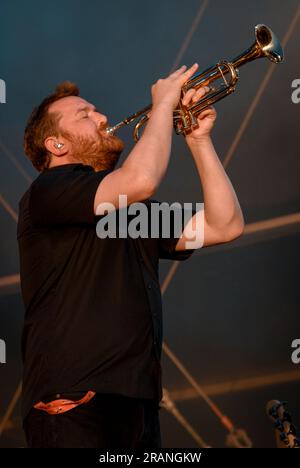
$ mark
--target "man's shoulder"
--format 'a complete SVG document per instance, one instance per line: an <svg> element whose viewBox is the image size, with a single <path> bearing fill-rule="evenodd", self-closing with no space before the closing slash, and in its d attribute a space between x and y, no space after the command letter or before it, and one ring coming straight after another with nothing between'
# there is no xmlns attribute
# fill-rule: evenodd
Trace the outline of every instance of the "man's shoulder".
<svg viewBox="0 0 300 468"><path fill-rule="evenodd" d="M39 173L36 178L32 181L30 185L27 189L23 194L19 200L19 206L20 208L24 206L28 200L29 199L32 188L33 187L37 184L38 184L40 180L43 173Z"/></svg>

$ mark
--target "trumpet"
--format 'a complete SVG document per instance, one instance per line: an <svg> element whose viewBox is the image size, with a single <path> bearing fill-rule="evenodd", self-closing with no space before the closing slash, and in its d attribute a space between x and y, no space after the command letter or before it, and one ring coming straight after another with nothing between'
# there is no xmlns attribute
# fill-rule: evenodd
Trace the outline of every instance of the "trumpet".
<svg viewBox="0 0 300 468"><path fill-rule="evenodd" d="M197 117L202 111L235 91L239 76L239 67L258 58L266 58L275 63L279 63L283 61L284 55L282 47L276 36L270 28L262 23L255 26L255 41L252 46L230 61L224 60L219 61L216 65L208 68L202 72L194 75L185 83L181 89L181 96L177 107L173 112L173 122L176 135L185 134L198 125ZM142 126L147 122L152 106L152 104L131 115L115 125L106 129L107 134L113 134L121 128L140 118L134 127L133 136L136 142L140 139L139 132ZM187 106L182 105L182 100L187 91L192 88L196 90L207 85L209 89L206 95L197 101ZM220 84L216 83L219 79Z"/></svg>

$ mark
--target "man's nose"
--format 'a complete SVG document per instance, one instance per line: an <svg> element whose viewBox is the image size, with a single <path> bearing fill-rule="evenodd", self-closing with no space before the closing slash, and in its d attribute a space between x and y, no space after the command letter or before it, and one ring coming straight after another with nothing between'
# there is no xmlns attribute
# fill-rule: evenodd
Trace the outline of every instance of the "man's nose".
<svg viewBox="0 0 300 468"><path fill-rule="evenodd" d="M106 127L107 125L108 119L107 121L107 116L105 116L105 115L98 112L95 114L97 117L97 121L98 127L103 128L101 127Z"/></svg>

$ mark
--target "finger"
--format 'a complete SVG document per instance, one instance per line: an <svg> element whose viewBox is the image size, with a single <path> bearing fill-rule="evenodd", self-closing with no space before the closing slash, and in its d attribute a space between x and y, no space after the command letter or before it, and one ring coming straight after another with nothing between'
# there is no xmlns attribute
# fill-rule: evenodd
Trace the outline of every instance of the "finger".
<svg viewBox="0 0 300 468"><path fill-rule="evenodd" d="M199 66L197 62L195 62L190 68L186 70L185 74L187 75L193 73Z"/></svg>
<svg viewBox="0 0 300 468"><path fill-rule="evenodd" d="M181 74L185 71L187 67L186 65L182 65L179 69L176 70L168 76L172 77L175 77Z"/></svg>
<svg viewBox="0 0 300 468"><path fill-rule="evenodd" d="M193 102L195 102L204 97L210 90L210 88L206 86L202 87L201 86L193 96Z"/></svg>
<svg viewBox="0 0 300 468"><path fill-rule="evenodd" d="M207 118L215 119L217 117L217 113L214 107L213 106L209 106L201 112L198 116L198 120L203 120Z"/></svg>
<svg viewBox="0 0 300 468"><path fill-rule="evenodd" d="M210 90L210 88L206 86L201 86L201 87L197 89L197 95L202 96L203 96L209 92Z"/></svg>
<svg viewBox="0 0 300 468"><path fill-rule="evenodd" d="M188 105L191 100L195 103L196 102L200 99L205 96L205 94L209 92L210 90L211 89L207 86L202 86L204 87L201 87L196 90L195 88L191 88L187 91L182 100L182 104L186 106Z"/></svg>
<svg viewBox="0 0 300 468"><path fill-rule="evenodd" d="M185 94L182 100L182 104L185 106L187 106L193 97L196 93L196 90L194 88L190 88Z"/></svg>
<svg viewBox="0 0 300 468"><path fill-rule="evenodd" d="M191 77L196 71L199 66L198 63L194 63L189 69L184 72L181 78L184 80L183 83Z"/></svg>

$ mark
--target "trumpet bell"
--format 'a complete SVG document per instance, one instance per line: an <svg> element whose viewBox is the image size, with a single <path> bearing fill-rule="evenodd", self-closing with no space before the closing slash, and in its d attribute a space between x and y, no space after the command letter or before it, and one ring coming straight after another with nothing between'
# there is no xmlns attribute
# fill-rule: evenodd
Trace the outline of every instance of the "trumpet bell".
<svg viewBox="0 0 300 468"><path fill-rule="evenodd" d="M256 43L260 47L262 52L264 56L268 58L275 63L279 63L283 61L284 55L282 47L279 41L273 31L265 25L261 24L255 26Z"/></svg>

